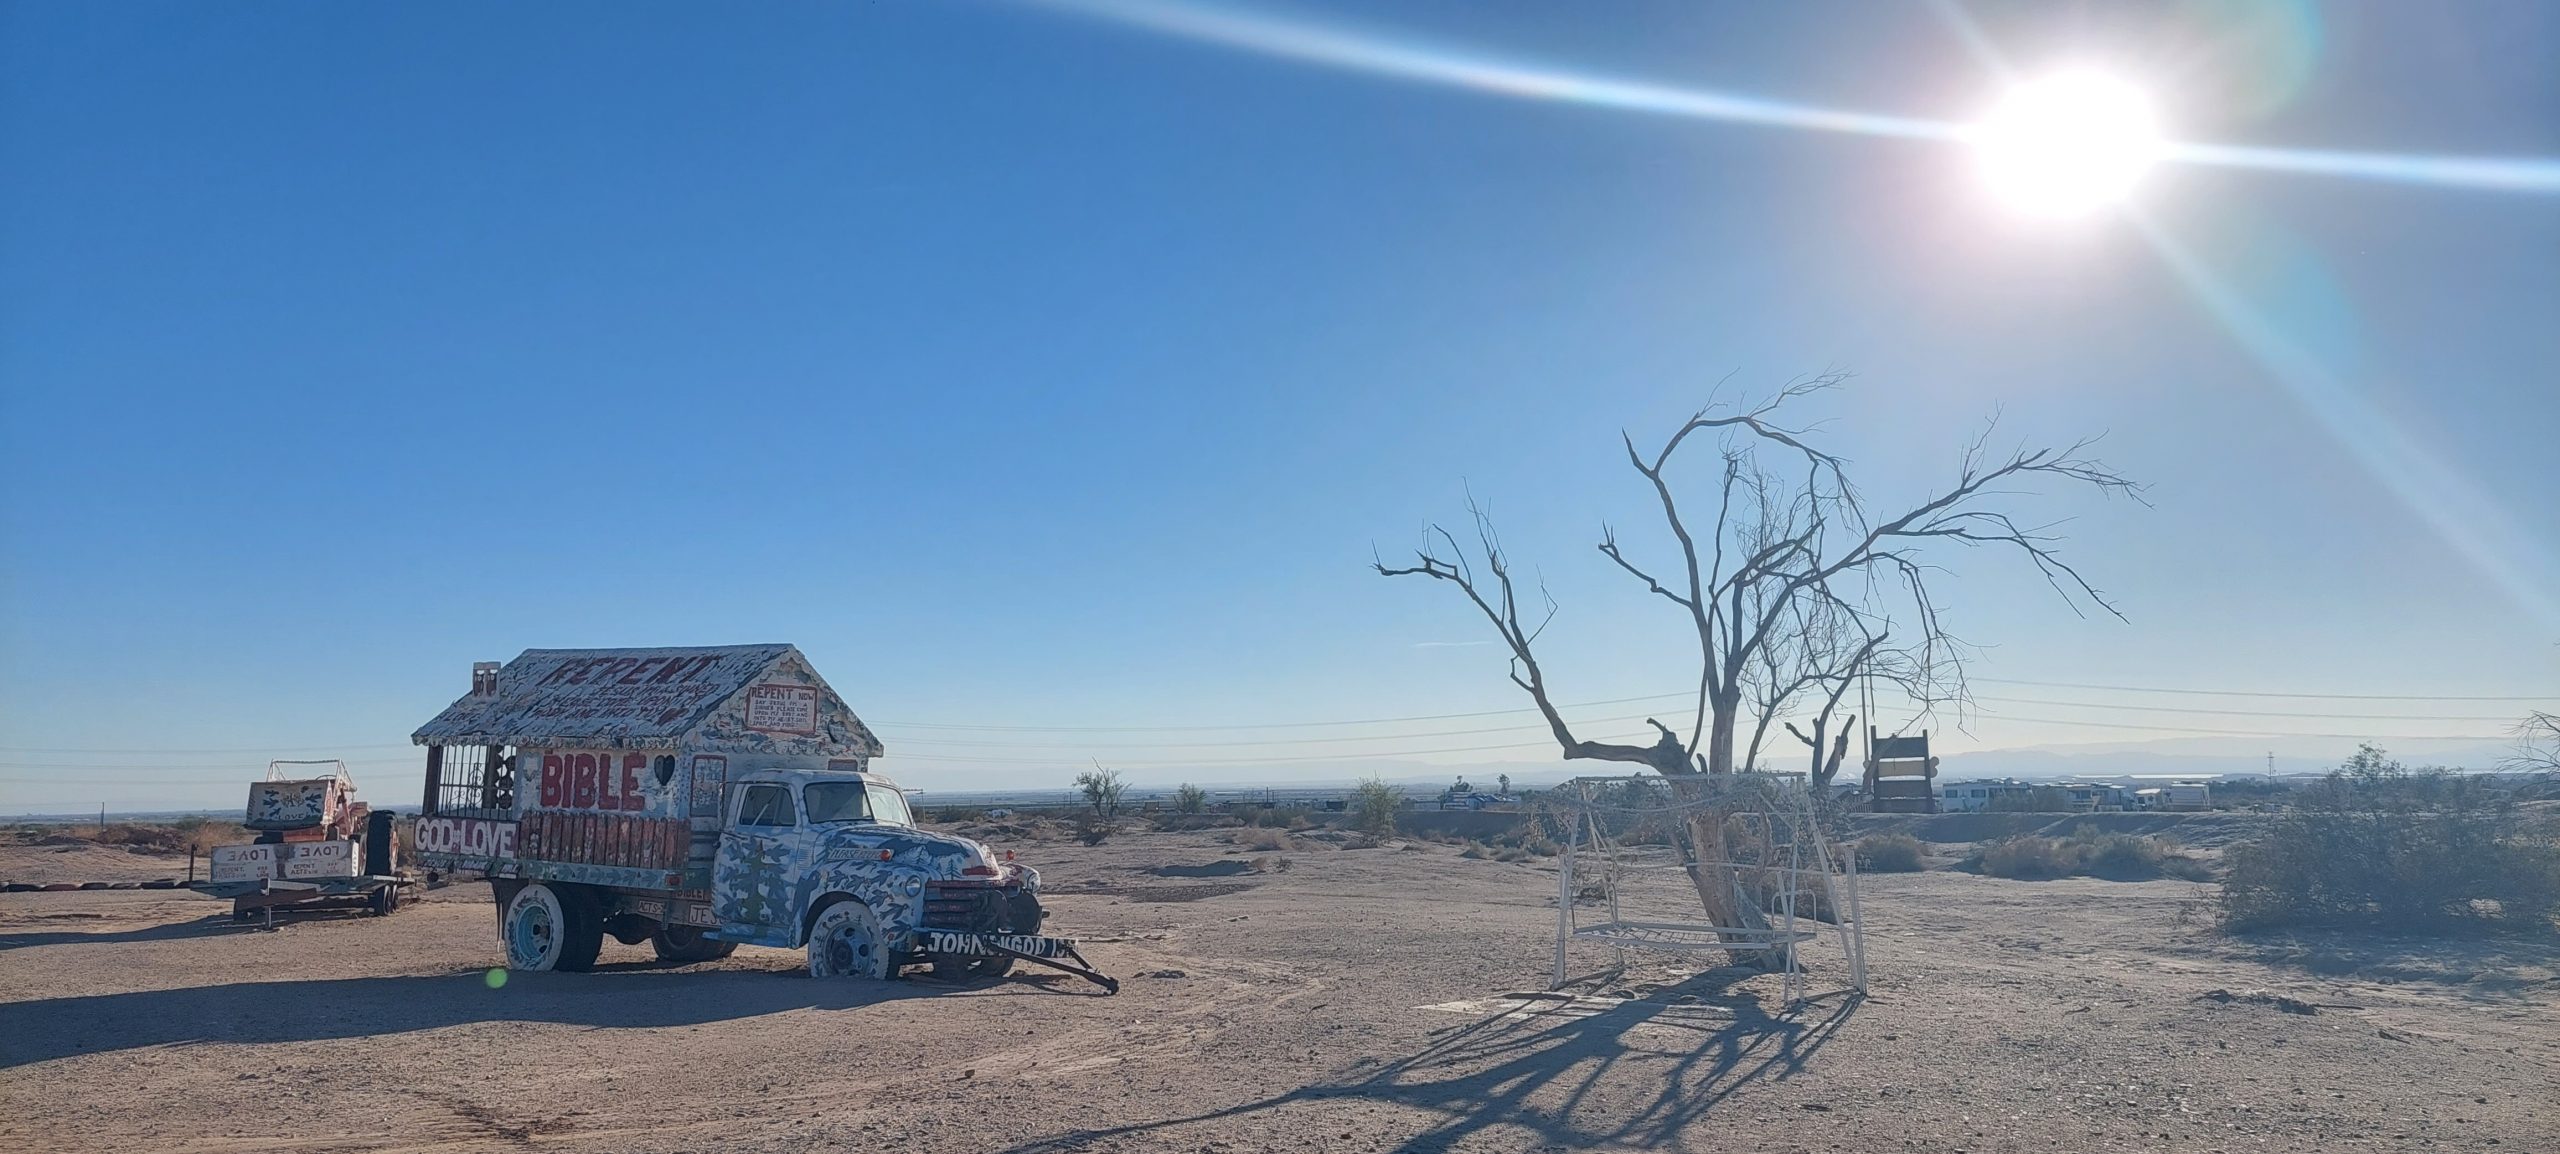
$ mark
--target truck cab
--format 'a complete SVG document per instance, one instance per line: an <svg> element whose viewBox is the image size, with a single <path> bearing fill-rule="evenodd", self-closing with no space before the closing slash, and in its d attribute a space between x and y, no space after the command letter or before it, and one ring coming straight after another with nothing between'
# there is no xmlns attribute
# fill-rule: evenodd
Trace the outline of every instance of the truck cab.
<svg viewBox="0 0 2560 1154"><path fill-rule="evenodd" d="M878 773L833 770L761 770L744 773L732 784L710 879L711 911L722 941L810 950L812 973L878 977L909 960L925 960L941 972L1002 973L1011 958L955 955L934 949L936 934L1037 935L1042 919L1036 870L1000 859L980 842L916 828L902 790Z"/></svg>

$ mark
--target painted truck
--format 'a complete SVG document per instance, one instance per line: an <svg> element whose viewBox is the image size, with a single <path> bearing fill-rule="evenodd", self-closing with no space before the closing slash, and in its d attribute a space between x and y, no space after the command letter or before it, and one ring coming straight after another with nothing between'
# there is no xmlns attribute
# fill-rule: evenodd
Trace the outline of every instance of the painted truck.
<svg viewBox="0 0 2560 1154"><path fill-rule="evenodd" d="M506 963L511 969L579 971L593 966L605 934L679 964L723 957L740 944L804 949L813 976L889 979L918 964L945 978L1001 975L1025 959L1117 986L1086 966L1071 940L1043 935L1038 873L973 840L917 829L900 788L870 767L884 746L792 645L527 651L508 663L475 664L470 692L412 735L426 750L426 786L415 838L417 860L431 870L483 872L491 882Z"/></svg>

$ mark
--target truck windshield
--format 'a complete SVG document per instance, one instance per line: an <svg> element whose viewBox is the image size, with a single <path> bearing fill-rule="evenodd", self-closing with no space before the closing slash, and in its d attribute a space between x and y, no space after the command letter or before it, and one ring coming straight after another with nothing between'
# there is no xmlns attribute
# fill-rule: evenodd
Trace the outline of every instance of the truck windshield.
<svg viewBox="0 0 2560 1154"><path fill-rule="evenodd" d="M874 784L869 786L870 804L877 819L883 823L904 826L913 826L912 818L902 793L894 787Z"/></svg>
<svg viewBox="0 0 2560 1154"><path fill-rule="evenodd" d="M864 782L816 782L805 787L803 792L804 806L808 822L813 825L871 820L874 816L868 803Z"/></svg>

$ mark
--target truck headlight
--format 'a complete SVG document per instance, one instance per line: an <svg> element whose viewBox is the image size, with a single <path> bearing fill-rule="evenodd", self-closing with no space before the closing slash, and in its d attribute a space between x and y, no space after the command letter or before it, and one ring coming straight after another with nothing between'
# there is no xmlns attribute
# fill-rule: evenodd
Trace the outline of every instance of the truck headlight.
<svg viewBox="0 0 2560 1154"><path fill-rule="evenodd" d="M903 894L911 898L923 893L925 885L924 881L920 876L913 874L907 874L898 883L898 887Z"/></svg>

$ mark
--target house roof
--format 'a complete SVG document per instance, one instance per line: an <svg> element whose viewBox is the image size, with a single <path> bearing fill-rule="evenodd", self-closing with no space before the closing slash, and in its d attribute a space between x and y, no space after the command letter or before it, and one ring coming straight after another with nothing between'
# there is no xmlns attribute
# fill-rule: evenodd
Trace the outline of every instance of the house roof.
<svg viewBox="0 0 2560 1154"><path fill-rule="evenodd" d="M816 693L815 721L808 731L784 729L780 738L749 732L725 716L720 737L758 745L808 747L800 752L845 752L877 757L882 745L790 644L525 651L498 671L492 692L466 694L413 734L418 745L511 745L542 748L615 748L670 747L703 729L751 687L774 682Z"/></svg>

